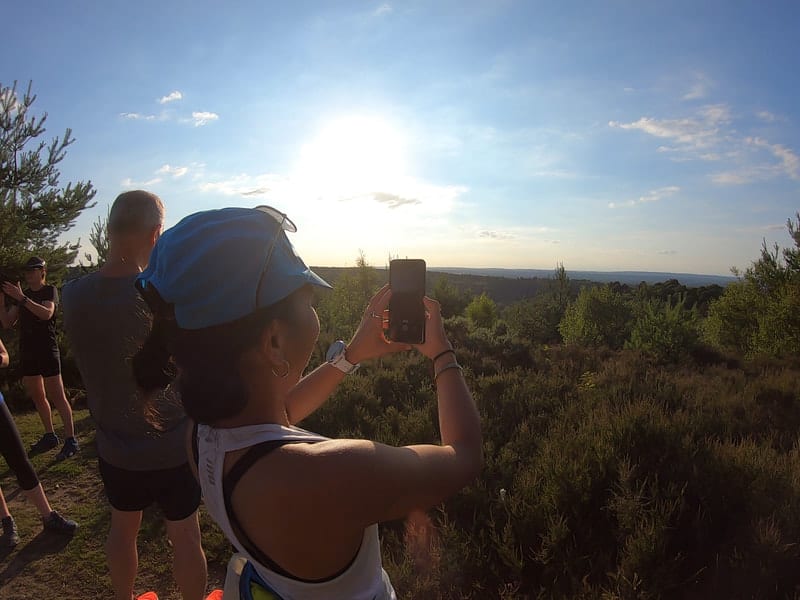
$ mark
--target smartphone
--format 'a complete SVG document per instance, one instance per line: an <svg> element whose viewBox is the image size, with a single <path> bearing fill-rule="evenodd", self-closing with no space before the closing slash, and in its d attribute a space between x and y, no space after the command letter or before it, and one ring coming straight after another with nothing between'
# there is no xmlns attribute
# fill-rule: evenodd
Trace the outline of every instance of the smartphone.
<svg viewBox="0 0 800 600"><path fill-rule="evenodd" d="M392 295L389 302L388 330L386 336L390 341L413 344L422 344L425 340L425 331L426 317L423 299L425 295L426 269L426 262L421 259L397 259L390 261L389 279Z"/></svg>

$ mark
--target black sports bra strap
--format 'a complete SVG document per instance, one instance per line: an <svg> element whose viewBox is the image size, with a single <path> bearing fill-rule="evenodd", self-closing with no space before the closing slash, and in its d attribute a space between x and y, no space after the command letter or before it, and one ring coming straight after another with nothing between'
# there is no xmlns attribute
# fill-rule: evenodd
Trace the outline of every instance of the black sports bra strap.
<svg viewBox="0 0 800 600"><path fill-rule="evenodd" d="M283 576L302 581L307 581L298 578L287 572L257 547L247 534L233 511L231 499L233 491L240 479L253 465L257 461L274 450L282 446L295 443L308 443L303 440L291 440L280 439L264 441L253 446L241 457L237 461L223 478L223 495L227 517L234 531L241 536L241 542L245 550L259 562L273 571Z"/></svg>
<svg viewBox="0 0 800 600"><path fill-rule="evenodd" d="M240 457L223 478L223 497L227 516L235 533L241 536L241 542L247 552L259 562L271 570L285 577L307 583L323 583L337 578L351 566L357 557L361 547L344 568L330 576L322 579L310 580L297 577L288 572L275 562L256 546L247 534L233 511L231 500L233 490L241 478L254 463L277 448L285 445L297 443L316 443L303 440L292 440L281 439L262 442L250 447L246 453Z"/></svg>
<svg viewBox="0 0 800 600"><path fill-rule="evenodd" d="M193 456L195 465L199 467L199 456L198 433L198 423L194 422L192 429L192 433L191 442Z"/></svg>
<svg viewBox="0 0 800 600"><path fill-rule="evenodd" d="M223 491L227 503L231 493L243 475L252 467L254 463L274 450L284 445L303 442L299 440L295 440L277 439L278 440L270 440L256 444L250 447L244 455L239 458L229 471L223 478Z"/></svg>

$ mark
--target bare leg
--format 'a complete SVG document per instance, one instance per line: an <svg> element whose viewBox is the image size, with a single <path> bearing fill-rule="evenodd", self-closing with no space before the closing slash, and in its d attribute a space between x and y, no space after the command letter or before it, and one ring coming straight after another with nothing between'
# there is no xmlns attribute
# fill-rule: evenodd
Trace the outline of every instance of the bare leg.
<svg viewBox="0 0 800 600"><path fill-rule="evenodd" d="M42 376L36 376L22 376L23 384L29 397L31 398L36 408L42 422L47 433L54 433L51 408L46 397Z"/></svg>
<svg viewBox="0 0 800 600"><path fill-rule="evenodd" d="M30 490L25 490L24 493L27 499L36 507L42 518L46 518L50 516L52 509L40 483L38 485Z"/></svg>
<svg viewBox="0 0 800 600"><path fill-rule="evenodd" d="M62 379L60 375L44 378L44 387L46 391L46 395L53 403L60 415L64 426L64 433L65 437L74 437L74 428L73 417L71 407L66 397Z"/></svg>
<svg viewBox="0 0 800 600"><path fill-rule="evenodd" d="M0 489L0 518L6 518L11 516L11 515L6 502L1 488Z"/></svg>
<svg viewBox="0 0 800 600"><path fill-rule="evenodd" d="M173 546L173 572L174 578L182 594L183 600L200 600L204 598L207 581L207 569L206 558L202 548L198 514L196 510L191 516L179 521L173 521L165 520L167 534Z"/></svg>
<svg viewBox="0 0 800 600"><path fill-rule="evenodd" d="M131 600L133 596L133 589L138 566L138 554L136 541L142 517L142 511L120 511L111 507L111 526L106 543L106 554L115 600Z"/></svg>

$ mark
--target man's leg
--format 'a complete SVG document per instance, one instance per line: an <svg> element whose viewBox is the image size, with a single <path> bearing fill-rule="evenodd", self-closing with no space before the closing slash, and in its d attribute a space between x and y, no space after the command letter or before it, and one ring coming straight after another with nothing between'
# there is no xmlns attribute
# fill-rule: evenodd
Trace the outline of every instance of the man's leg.
<svg viewBox="0 0 800 600"><path fill-rule="evenodd" d="M51 408L46 397L43 382L43 378L39 375L23 376L22 381L28 395L33 402L44 426L46 433L54 433Z"/></svg>
<svg viewBox="0 0 800 600"><path fill-rule="evenodd" d="M114 600L132 600L134 584L138 566L137 537L142 517L142 511L121 511L111 507L111 526L106 543L106 554L112 586L114 591Z"/></svg>
<svg viewBox="0 0 800 600"><path fill-rule="evenodd" d="M174 578L182 594L183 600L203 600L207 583L207 571L206 558L202 548L198 514L196 510L193 514L184 519L176 521L165 520L166 530L173 547L173 572Z"/></svg>
<svg viewBox="0 0 800 600"><path fill-rule="evenodd" d="M66 396L61 375L56 375L43 378L46 395L56 408L60 415L64 426L64 434L65 438L74 437L74 427L72 410Z"/></svg>

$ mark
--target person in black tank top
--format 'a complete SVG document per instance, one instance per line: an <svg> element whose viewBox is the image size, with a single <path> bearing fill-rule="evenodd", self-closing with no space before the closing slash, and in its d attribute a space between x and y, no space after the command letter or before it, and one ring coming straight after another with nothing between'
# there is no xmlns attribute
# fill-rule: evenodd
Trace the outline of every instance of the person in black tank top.
<svg viewBox="0 0 800 600"><path fill-rule="evenodd" d="M58 303L58 292L55 287L46 283L46 262L42 258L32 257L25 264L24 271L27 288L24 292L19 283L4 282L0 291L0 322L7 328L19 323L19 343L20 365L24 387L34 403L44 426L45 432L41 439L31 446L30 452L31 456L58 447L59 439L54 430L50 401L55 406L61 417L64 427L65 443L55 459L60 460L73 456L80 449L74 434L72 410L66 396L61 375L60 357L56 333L56 311ZM6 306L6 296L14 303L10 308Z"/></svg>

